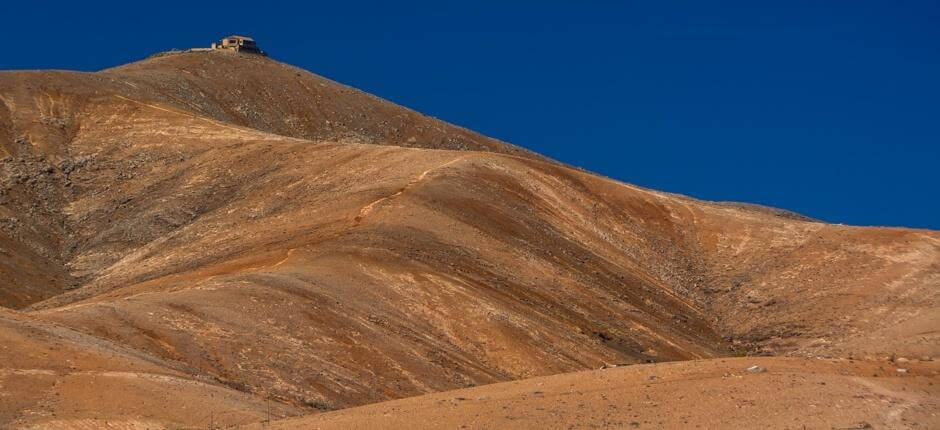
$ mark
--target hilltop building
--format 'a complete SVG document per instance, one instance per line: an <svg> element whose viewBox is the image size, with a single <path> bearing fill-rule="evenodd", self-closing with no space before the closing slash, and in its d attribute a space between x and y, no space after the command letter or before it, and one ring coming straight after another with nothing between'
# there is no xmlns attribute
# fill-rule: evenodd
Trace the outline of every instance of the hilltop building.
<svg viewBox="0 0 940 430"><path fill-rule="evenodd" d="M240 53L249 53L253 54L266 55L264 51L259 48L254 39L246 36L232 35L222 39L218 42L212 44L210 49L217 50L228 50Z"/></svg>

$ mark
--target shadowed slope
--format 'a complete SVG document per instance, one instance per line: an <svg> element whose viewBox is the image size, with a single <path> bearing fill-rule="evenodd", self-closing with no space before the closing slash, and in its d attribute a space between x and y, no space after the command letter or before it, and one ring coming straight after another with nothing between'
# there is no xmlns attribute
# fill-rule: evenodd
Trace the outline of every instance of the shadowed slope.
<svg viewBox="0 0 940 430"><path fill-rule="evenodd" d="M347 140L364 143L423 148L496 152L535 158L543 158L526 150L432 118L303 70L264 57L236 56L217 53L198 52L157 56L138 62L104 71L98 74L119 87L127 97L168 105L209 118L281 135L312 140Z"/></svg>

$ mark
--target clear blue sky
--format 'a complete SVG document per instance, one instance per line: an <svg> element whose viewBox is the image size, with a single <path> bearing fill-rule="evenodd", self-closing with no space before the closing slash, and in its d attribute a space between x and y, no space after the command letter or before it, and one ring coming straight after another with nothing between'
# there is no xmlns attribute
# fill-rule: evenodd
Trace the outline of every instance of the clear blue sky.
<svg viewBox="0 0 940 430"><path fill-rule="evenodd" d="M298 8L259 0L256 4L233 1L175 3L171 1L132 2L97 5L75 2L32 6L23 1L0 4L1 69L61 68L91 71L135 60L164 49L203 46L229 33L252 34L273 57L432 115L599 173L636 184L712 200L747 201L791 209L826 221L868 225L899 225L940 229L940 1L614 2L535 2L531 5L505 5L513 2L469 2L471 6L450 6L443 2L310 2Z"/></svg>

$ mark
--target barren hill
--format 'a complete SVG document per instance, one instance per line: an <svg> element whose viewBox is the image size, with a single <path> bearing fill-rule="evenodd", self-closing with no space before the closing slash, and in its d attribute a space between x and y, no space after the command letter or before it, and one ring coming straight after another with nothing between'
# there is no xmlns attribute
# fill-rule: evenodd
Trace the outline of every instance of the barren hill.
<svg viewBox="0 0 940 430"><path fill-rule="evenodd" d="M257 423L260 404L270 399L278 416L311 413L484 384L597 368L604 365L704 359L749 354L872 359L939 356L940 231L834 226L763 208L708 202L638 188L567 167L518 148L433 119L287 65L260 57L199 52L161 56L101 72L3 72L0 78L0 306L5 306L2 352L16 358L1 363L0 394L38 400L0 412L0 425L74 425L108 418L128 427L202 425L159 396L136 395L137 409L108 406L109 398L87 388L70 397L53 397L49 388L97 371L163 375L147 381L184 381L190 396L220 393L204 406L219 413L239 409L219 423ZM69 336L69 348L28 347L47 354L25 354L19 332L51 327ZM98 354L103 346L111 358L92 367L55 367L79 354ZM172 390L158 384L141 388L140 378L105 378L127 392Z"/></svg>

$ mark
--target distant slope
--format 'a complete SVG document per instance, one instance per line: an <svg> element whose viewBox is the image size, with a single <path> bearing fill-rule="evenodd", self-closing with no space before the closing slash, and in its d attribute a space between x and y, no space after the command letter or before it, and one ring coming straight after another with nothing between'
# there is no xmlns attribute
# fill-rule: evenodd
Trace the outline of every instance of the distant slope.
<svg viewBox="0 0 940 430"><path fill-rule="evenodd" d="M268 60L209 52L160 57L100 73L18 72L0 74L0 148L0 236L1 306L20 308L32 319L66 328L157 360L192 380L213 381L256 399L271 399L288 411L316 412L477 385L624 364L755 354L846 357L939 356L940 231L826 225L761 209L709 202L638 188L563 166ZM21 384L0 395L35 396L33 385ZM69 349L52 357L63 362L76 353ZM124 419L130 414L110 409L107 416ZM90 398L89 403L91 410L109 400Z"/></svg>
<svg viewBox="0 0 940 430"><path fill-rule="evenodd" d="M55 71L22 71L0 72L0 92L3 102L0 107L0 148L7 154L27 154L27 140L44 142L43 154L62 156L62 147L81 126L81 110L98 100L117 97L148 104L158 104L173 110L285 136L317 141L324 140L423 148L498 152L540 159L542 156L523 149L438 120L292 66L263 57L206 52L164 55L95 73Z"/></svg>
<svg viewBox="0 0 940 430"><path fill-rule="evenodd" d="M285 136L314 140L340 140L364 143L435 149L485 151L541 158L541 156L523 149L435 119L301 69L263 57L227 55L223 53L196 52L158 56L101 72L100 76L121 87L127 96L139 100L154 101L210 118Z"/></svg>

